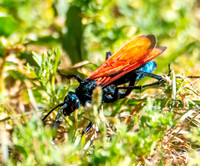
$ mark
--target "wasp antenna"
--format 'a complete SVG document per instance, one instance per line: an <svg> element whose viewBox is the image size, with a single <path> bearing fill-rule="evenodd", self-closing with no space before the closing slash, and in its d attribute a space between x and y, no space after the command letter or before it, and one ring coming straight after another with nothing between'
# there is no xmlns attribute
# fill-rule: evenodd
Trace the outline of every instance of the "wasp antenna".
<svg viewBox="0 0 200 166"><path fill-rule="evenodd" d="M79 83L82 82L82 78L81 80L80 76L76 75L72 74L74 75L68 75L61 73L59 69L57 69L57 72L62 76L67 78L68 79L73 78L74 77Z"/></svg>
<svg viewBox="0 0 200 166"><path fill-rule="evenodd" d="M46 114L42 119L43 123L45 119L57 108L64 105L64 103L61 103L59 104Z"/></svg>
<svg viewBox="0 0 200 166"><path fill-rule="evenodd" d="M64 109L69 105L65 103L61 109L59 110L53 123L53 127L57 126L56 125L57 120L60 116L60 114L61 114L63 109Z"/></svg>

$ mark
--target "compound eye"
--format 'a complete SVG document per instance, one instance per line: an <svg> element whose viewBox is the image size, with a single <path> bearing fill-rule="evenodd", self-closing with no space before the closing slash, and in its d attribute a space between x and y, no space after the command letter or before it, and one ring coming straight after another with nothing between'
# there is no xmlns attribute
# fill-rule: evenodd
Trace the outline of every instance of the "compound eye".
<svg viewBox="0 0 200 166"><path fill-rule="evenodd" d="M74 98L76 99L73 99L72 103L71 107L72 105L72 109L74 109L74 110L79 108L80 106L80 102L78 98Z"/></svg>

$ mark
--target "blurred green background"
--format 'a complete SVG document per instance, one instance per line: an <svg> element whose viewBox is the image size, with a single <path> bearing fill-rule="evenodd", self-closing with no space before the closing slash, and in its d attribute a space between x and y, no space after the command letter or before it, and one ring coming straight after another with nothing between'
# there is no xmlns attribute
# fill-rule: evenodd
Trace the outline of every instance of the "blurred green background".
<svg viewBox="0 0 200 166"><path fill-rule="evenodd" d="M9 0L1 0L0 5L0 39L1 57L3 57L3 52L7 47L22 44L26 49L19 56L27 61L31 59L29 53L34 46L38 45L39 48L34 47L35 51L40 51L40 48L45 48L61 47L67 54L73 64L88 59L100 65L104 59L106 50L114 51L127 41L133 39L136 35L153 34L158 38L158 45L163 45L169 47L165 54L158 58L159 63L158 68L164 69L169 62L179 63L188 66L188 69L194 65L198 61L199 49L199 37L200 39L199 26L200 12L198 6L198 1L194 0L168 0L164 1L154 0L147 1L143 0L93 0Z"/></svg>
<svg viewBox="0 0 200 166"><path fill-rule="evenodd" d="M78 86L77 82L73 83L65 80L65 88L62 84L61 79L55 77L56 69L58 66L62 69L68 68L65 72L72 73L77 73L87 75L104 61L106 51L115 51L128 41L140 35L153 34L157 37L157 46L166 46L167 50L155 60L158 65L155 73L160 74L167 74L168 70L168 64L173 61L172 66L176 74L191 75L200 75L200 1L196 0L166 0L164 1L156 0L54 0L0 0L0 106L1 119L9 117L12 115L23 114L31 110L35 110L39 112L43 110L47 111L61 101L68 91ZM40 157L47 154L45 145L50 146L49 140L52 134L46 134L36 122L38 120L38 116L29 123L25 131L18 123L17 128L22 132L28 133L26 138L20 137L20 132L16 129L13 135L14 144L22 145L26 143L25 150L29 151L29 146L32 145L31 139L36 135L40 135L41 140L45 139L45 144L36 142L36 144L41 146L41 155L36 153L36 161L42 164L46 164L51 161L58 164L62 163L59 157L70 155L70 152L78 153L76 147L66 152L64 148L70 148L66 144L58 156L56 150L52 148L44 160ZM127 143L125 151L129 149L131 153L135 151L134 146L138 151L138 156L142 155L146 156L151 155L155 139L157 141L162 138L160 130L153 130L145 131L144 126L140 124L142 133L139 133L138 136L126 134L126 128L121 129L126 141L132 137L142 144L141 139L145 138L154 132L155 137L149 144L145 144L143 149L138 145L134 145L133 150ZM106 161L116 164L117 160L112 155L107 153L111 150L120 156L122 161L126 160L123 154L123 149L117 149L119 138L116 138L114 144L104 145L108 157ZM150 118L158 117L156 124L162 125L166 126L173 123L171 121L172 114L168 112L166 118L170 121L160 122L165 118L158 108L156 114ZM101 158L106 157L96 151L90 160L85 156L84 161L90 161L92 165L97 162L102 163ZM6 130L12 135L13 128L16 126L17 122L10 122L6 124ZM70 117L70 122L67 129L75 130L73 117ZM77 159L81 163L80 157L84 154L80 152L81 154L73 156L72 163ZM122 107L119 101L116 105L117 111ZM32 161L29 156L24 153L27 158L27 164ZM135 106L136 104L132 102L127 108L132 108L131 104ZM148 118L143 120L145 124L148 123ZM85 69L78 67L87 65ZM147 138L147 142L152 138ZM78 62L82 62L75 66Z"/></svg>

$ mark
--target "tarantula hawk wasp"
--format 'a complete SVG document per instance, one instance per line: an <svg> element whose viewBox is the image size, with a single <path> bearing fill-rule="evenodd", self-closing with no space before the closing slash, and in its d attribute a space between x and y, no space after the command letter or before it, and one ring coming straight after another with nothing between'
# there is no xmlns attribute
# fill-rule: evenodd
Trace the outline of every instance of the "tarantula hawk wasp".
<svg viewBox="0 0 200 166"><path fill-rule="evenodd" d="M158 85L163 80L162 76L158 75L152 74L156 67L156 63L152 60L166 50L166 47L156 47L156 37L153 35L146 35L137 37L131 41L124 45L118 50L114 53L108 52L106 54L106 61L93 72L85 79L83 80L77 75L68 75L60 74L69 78L74 77L80 84L78 88L73 92L69 92L69 94L65 96L64 102L60 103L55 107L47 114L42 118L43 122L56 108L61 107L57 114L53 124L54 128L58 120L62 111L65 116L69 115L68 116L82 105L84 106L87 102L91 102L91 98L93 90L98 86L101 86L102 90L102 103L112 103L117 100L124 98L131 93L132 89L141 89L148 86ZM135 82L146 76L151 77L157 79L158 81L154 83L143 86L134 86ZM118 86L126 83L129 83L129 86L125 87L120 87ZM92 125L91 121L87 128L84 132L88 131ZM125 92L119 90L121 89L125 89Z"/></svg>

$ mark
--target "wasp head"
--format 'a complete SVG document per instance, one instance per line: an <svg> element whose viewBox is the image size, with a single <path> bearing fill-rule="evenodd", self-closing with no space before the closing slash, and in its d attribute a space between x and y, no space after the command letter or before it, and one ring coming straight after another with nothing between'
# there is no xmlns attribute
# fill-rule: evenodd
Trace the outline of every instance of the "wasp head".
<svg viewBox="0 0 200 166"><path fill-rule="evenodd" d="M74 111L80 107L80 101L76 94L73 92L69 92L69 94L65 97L64 102L64 104L62 108L63 109L63 113L65 116L69 115Z"/></svg>
<svg viewBox="0 0 200 166"><path fill-rule="evenodd" d="M42 119L43 123L44 121L56 108L61 107L61 108L58 112L54 121L54 125L55 123L59 117L62 111L64 112L62 113L66 116L69 115L74 111L80 107L80 101L76 94L73 92L69 92L69 93L65 98L63 103L61 103L55 107L45 115Z"/></svg>

